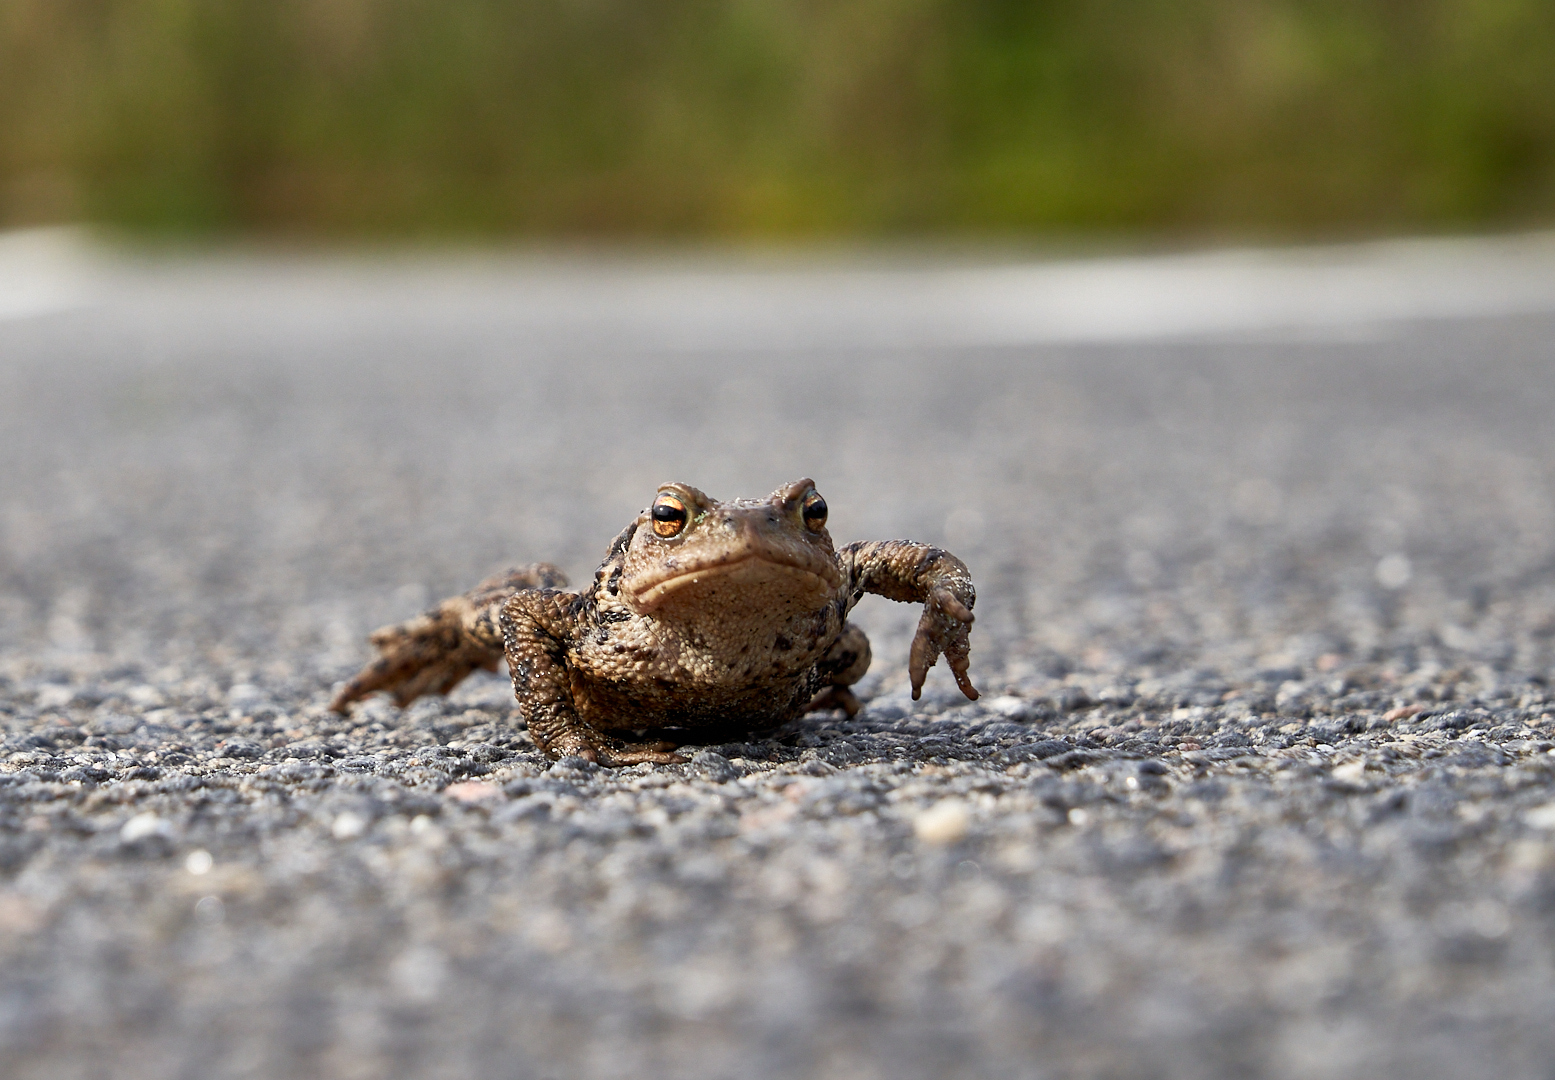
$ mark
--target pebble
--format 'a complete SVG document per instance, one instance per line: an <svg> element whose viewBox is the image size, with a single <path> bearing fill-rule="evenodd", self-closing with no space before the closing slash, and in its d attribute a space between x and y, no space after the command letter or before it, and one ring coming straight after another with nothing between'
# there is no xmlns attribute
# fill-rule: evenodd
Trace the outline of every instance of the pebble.
<svg viewBox="0 0 1555 1080"><path fill-rule="evenodd" d="M1338 780L1349 783L1359 783L1364 779L1366 770L1366 760L1358 760L1337 766L1332 770L1331 775Z"/></svg>
<svg viewBox="0 0 1555 1080"><path fill-rule="evenodd" d="M152 837L167 836L171 831L170 825L153 812L144 812L135 815L124 822L119 831L119 839L126 844L132 844Z"/></svg>
<svg viewBox="0 0 1555 1080"><path fill-rule="evenodd" d="M345 811L335 816L331 826L331 833L336 840L350 840L361 836L367 830L369 822L362 816L352 811Z"/></svg>
<svg viewBox="0 0 1555 1080"><path fill-rule="evenodd" d="M1532 828L1547 831L1555 831L1555 802L1550 802L1526 811L1523 816L1524 822Z"/></svg>
<svg viewBox="0 0 1555 1080"><path fill-rule="evenodd" d="M946 799L917 814L913 820L914 831L918 838L928 844L942 846L954 843L967 835L971 822L971 815L964 802Z"/></svg>

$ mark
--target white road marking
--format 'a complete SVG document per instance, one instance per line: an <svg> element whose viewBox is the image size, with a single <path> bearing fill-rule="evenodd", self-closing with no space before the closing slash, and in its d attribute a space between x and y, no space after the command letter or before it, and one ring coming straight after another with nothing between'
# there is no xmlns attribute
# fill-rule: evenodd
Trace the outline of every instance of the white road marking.
<svg viewBox="0 0 1555 1080"><path fill-rule="evenodd" d="M83 306L89 301L93 274L91 251L79 230L67 228L40 228L0 233L0 322L56 313Z"/></svg>
<svg viewBox="0 0 1555 1080"><path fill-rule="evenodd" d="M340 255L286 258L242 254L181 260L109 257L71 229L0 234L0 320L54 312L96 301L125 304L176 317L219 309L270 320L497 318L527 335L676 351L858 347L951 347L1120 342L1266 334L1325 338L1366 336L1409 321L1555 313L1555 233L1491 238L1409 240L1291 249L1261 249L990 264L921 260L906 262L864 252L849 264L800 256L780 261L730 258L648 259L500 253L463 257L431 252L380 260Z"/></svg>

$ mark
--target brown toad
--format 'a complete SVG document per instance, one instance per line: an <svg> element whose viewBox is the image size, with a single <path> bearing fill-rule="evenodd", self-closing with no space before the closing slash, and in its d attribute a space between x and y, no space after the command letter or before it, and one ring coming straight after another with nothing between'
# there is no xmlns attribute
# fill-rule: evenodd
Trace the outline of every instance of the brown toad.
<svg viewBox="0 0 1555 1080"><path fill-rule="evenodd" d="M965 696L979 696L967 675L975 590L964 562L944 550L907 541L860 542L835 550L826 528L827 506L809 479L801 479L760 500L716 501L687 484L664 484L650 507L616 537L587 591L560 591L567 579L550 564L535 564L494 577L406 623L376 631L370 639L381 655L341 688L330 706L338 711L381 689L403 706L425 692L446 693L476 668L491 670L506 656L519 709L535 742L554 759L573 754L608 765L685 760L670 752L680 743L717 741L740 732L771 730L813 708L841 708L852 716L860 706L849 687L866 673L871 657L868 639L845 616L867 592L924 605L908 663L913 695L917 699L927 672L942 652Z"/></svg>

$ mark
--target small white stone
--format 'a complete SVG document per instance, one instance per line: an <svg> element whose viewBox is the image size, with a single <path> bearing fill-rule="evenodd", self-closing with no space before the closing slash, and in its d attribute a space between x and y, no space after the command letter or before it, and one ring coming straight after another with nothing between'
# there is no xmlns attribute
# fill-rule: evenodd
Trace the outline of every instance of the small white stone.
<svg viewBox="0 0 1555 1080"><path fill-rule="evenodd" d="M1340 781L1350 783L1357 783L1363 780L1366 767L1365 760L1357 760L1335 767L1332 771L1333 778Z"/></svg>
<svg viewBox="0 0 1555 1080"><path fill-rule="evenodd" d="M349 840L360 836L366 831L368 824L367 820L360 815L350 811L346 811L337 815L333 822L331 832L336 840Z"/></svg>
<svg viewBox="0 0 1555 1080"><path fill-rule="evenodd" d="M1006 695L993 698L987 702L988 708L997 713L1006 717L1019 715L1025 710L1026 704L1021 698Z"/></svg>
<svg viewBox="0 0 1555 1080"><path fill-rule="evenodd" d="M1397 590L1408 584L1412 577L1412 564L1408 557L1401 553L1393 553L1385 556L1378 562L1375 571L1376 580L1384 589Z"/></svg>
<svg viewBox="0 0 1555 1080"><path fill-rule="evenodd" d="M1087 811L1081 808L1073 808L1068 811L1067 818L1070 824L1076 826L1084 826L1089 820L1089 815Z"/></svg>
<svg viewBox="0 0 1555 1080"><path fill-rule="evenodd" d="M434 948L423 946L413 946L400 955L389 967L388 974L390 982L403 994L412 1000L425 1003L436 1000L448 977L448 965L442 954Z"/></svg>
<svg viewBox="0 0 1555 1080"><path fill-rule="evenodd" d="M36 704L41 709L53 709L68 705L73 699L76 693L72 687L54 684L47 684L39 689L36 696Z"/></svg>
<svg viewBox="0 0 1555 1080"><path fill-rule="evenodd" d="M168 824L152 812L143 812L132 817L122 825L119 835L121 842L129 844L154 836L167 835L171 830Z"/></svg>
<svg viewBox="0 0 1555 1080"><path fill-rule="evenodd" d="M446 831L427 815L417 815L410 823L410 833L421 846L431 849L436 849L445 845L448 839Z"/></svg>
<svg viewBox="0 0 1555 1080"><path fill-rule="evenodd" d="M198 849L189 853L185 860L185 869L190 875L200 876L206 874L212 869L214 860L210 853L202 849Z"/></svg>
<svg viewBox="0 0 1555 1080"><path fill-rule="evenodd" d="M239 707L250 705L262 700L264 695L260 688L250 683L239 683L231 686L226 695L228 704Z"/></svg>
<svg viewBox="0 0 1555 1080"><path fill-rule="evenodd" d="M135 704L143 708L147 708L162 705L164 701L163 695L157 688L149 685L138 685L129 688L126 693L128 698Z"/></svg>
<svg viewBox="0 0 1555 1080"><path fill-rule="evenodd" d="M1523 815L1523 819L1526 824L1533 828L1546 831L1555 831L1555 802L1551 802L1529 810Z"/></svg>
<svg viewBox="0 0 1555 1080"><path fill-rule="evenodd" d="M937 845L948 845L962 838L970 827L970 815L965 803L955 799L946 799L919 813L914 820L914 829L918 838L926 843Z"/></svg>
<svg viewBox="0 0 1555 1080"><path fill-rule="evenodd" d="M1468 910L1468 922L1474 932L1487 939L1503 938L1511 928L1510 914L1505 906L1492 900L1486 899L1475 904Z"/></svg>

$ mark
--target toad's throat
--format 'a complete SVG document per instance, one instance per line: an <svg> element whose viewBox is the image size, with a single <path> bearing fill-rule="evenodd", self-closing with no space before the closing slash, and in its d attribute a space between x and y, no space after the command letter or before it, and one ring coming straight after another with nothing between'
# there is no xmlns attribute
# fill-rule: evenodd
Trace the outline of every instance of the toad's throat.
<svg viewBox="0 0 1555 1080"><path fill-rule="evenodd" d="M748 578L755 577L768 578L775 582L784 579L790 580L797 591L822 593L836 586L839 576L835 569L792 562L760 552L752 552L737 558L677 571L670 576L648 581L631 590L635 606L644 611L651 609L676 592L708 582L730 577Z"/></svg>

